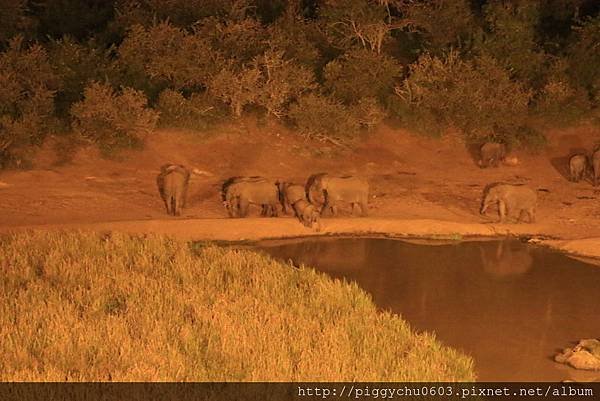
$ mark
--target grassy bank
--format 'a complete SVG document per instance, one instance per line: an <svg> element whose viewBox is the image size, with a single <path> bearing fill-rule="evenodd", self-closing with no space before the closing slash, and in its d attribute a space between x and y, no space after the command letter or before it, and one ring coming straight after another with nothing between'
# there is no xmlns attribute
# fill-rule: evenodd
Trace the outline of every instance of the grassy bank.
<svg viewBox="0 0 600 401"><path fill-rule="evenodd" d="M296 269L257 253L206 246L192 250L187 243L157 236L133 237L118 234L100 235L85 233L33 233L0 236L0 380L93 381L233 381L320 381L332 380L433 381L474 380L472 360L441 345L430 335L416 335L398 316L377 312L369 296L355 285L340 282L307 268Z"/></svg>

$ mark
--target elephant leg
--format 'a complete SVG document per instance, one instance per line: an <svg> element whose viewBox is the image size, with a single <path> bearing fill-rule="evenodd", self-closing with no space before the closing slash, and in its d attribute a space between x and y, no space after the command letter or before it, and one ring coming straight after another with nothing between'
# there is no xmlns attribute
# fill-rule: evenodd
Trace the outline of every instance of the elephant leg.
<svg viewBox="0 0 600 401"><path fill-rule="evenodd" d="M535 223L536 220L535 215L535 210L534 208L530 208L528 211L529 218L529 222L531 223Z"/></svg>
<svg viewBox="0 0 600 401"><path fill-rule="evenodd" d="M498 211L500 219L499 222L503 222L506 220L507 214L507 207L505 202L503 201L499 201L498 204Z"/></svg>
<svg viewBox="0 0 600 401"><path fill-rule="evenodd" d="M240 197L238 205L238 217L247 217L249 205L249 202L245 199Z"/></svg>

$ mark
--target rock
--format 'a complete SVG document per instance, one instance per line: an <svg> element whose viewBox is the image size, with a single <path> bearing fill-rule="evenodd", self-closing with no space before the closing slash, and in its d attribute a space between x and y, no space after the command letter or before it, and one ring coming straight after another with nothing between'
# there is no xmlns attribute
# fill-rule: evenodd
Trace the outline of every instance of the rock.
<svg viewBox="0 0 600 401"><path fill-rule="evenodd" d="M11 186L10 184L0 181L0 189L7 188Z"/></svg>
<svg viewBox="0 0 600 401"><path fill-rule="evenodd" d="M198 168L193 168L192 173L196 175L205 176L212 176L215 175L207 171L196 169Z"/></svg>
<svg viewBox="0 0 600 401"><path fill-rule="evenodd" d="M515 156L508 156L504 159L503 163L508 166L516 166L520 164L519 159Z"/></svg>
<svg viewBox="0 0 600 401"><path fill-rule="evenodd" d="M583 339L574 348L565 348L562 353L558 354L554 358L556 362L568 364L576 369L587 370L596 370L600 371L600 341L596 339Z"/></svg>

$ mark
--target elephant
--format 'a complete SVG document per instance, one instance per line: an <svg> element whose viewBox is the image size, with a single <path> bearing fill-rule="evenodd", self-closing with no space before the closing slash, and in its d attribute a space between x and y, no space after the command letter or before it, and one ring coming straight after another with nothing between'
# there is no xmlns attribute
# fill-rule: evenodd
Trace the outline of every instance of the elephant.
<svg viewBox="0 0 600 401"><path fill-rule="evenodd" d="M293 204L294 211L300 222L307 227L315 229L318 232L321 228L320 218L320 214L316 207L304 199L300 199Z"/></svg>
<svg viewBox="0 0 600 401"><path fill-rule="evenodd" d="M325 202L324 193L323 195L321 180L322 182L323 177L327 176L327 173L318 173L312 175L309 177L305 186L305 191L309 202L319 208L322 208Z"/></svg>
<svg viewBox="0 0 600 401"><path fill-rule="evenodd" d="M333 216L337 216L337 204L341 202L351 203L353 214L356 206L360 206L362 216L367 216L367 209L369 189L369 185L366 180L358 177L350 176L341 176L343 177L330 176L324 173L312 176L307 184L309 199L315 206L319 205L321 196L324 200L321 211L322 216L326 210L330 209Z"/></svg>
<svg viewBox="0 0 600 401"><path fill-rule="evenodd" d="M279 191L279 196L282 206L284 215L292 211L296 212L295 211L292 206L292 205L300 200L306 200L306 195L305 188L300 185L287 182L279 182L278 180L277 184Z"/></svg>
<svg viewBox="0 0 600 401"><path fill-rule="evenodd" d="M188 169L182 165L172 164L166 164L161 167L161 171L157 177L157 184L160 195L164 202L169 215L178 216L181 214L181 210L185 205L189 181L190 177L190 173Z"/></svg>
<svg viewBox="0 0 600 401"><path fill-rule="evenodd" d="M570 158L569 163L570 177L571 181L575 182L579 182L584 177L587 170L588 161L586 155L582 154L576 154Z"/></svg>
<svg viewBox="0 0 600 401"><path fill-rule="evenodd" d="M256 177L233 177L224 182L222 188L222 196L223 202L228 211L230 217L246 217L248 213L249 204L261 205L261 215L277 216L277 205L279 202L279 192L275 183L264 178Z"/></svg>
<svg viewBox="0 0 600 401"><path fill-rule="evenodd" d="M535 223L535 213L537 205L537 193L529 187L522 185L498 184L489 188L483 200L480 212L483 216L490 205L498 204L499 222L505 222L512 212L516 214L517 221L519 221L523 212L527 213L529 217L529 223Z"/></svg>
<svg viewBox="0 0 600 401"><path fill-rule="evenodd" d="M481 146L480 151L480 159L478 163L481 168L491 167L497 167L499 162L503 161L506 155L506 146L500 143L486 142Z"/></svg>
<svg viewBox="0 0 600 401"><path fill-rule="evenodd" d="M600 177L600 148L594 151L592 158L593 174L594 174L593 185L596 186L598 185L598 181Z"/></svg>

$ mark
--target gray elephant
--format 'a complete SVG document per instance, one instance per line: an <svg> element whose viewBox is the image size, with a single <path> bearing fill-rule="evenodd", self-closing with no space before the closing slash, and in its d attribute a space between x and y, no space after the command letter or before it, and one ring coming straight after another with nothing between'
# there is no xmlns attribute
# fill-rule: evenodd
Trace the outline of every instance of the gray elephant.
<svg viewBox="0 0 600 401"><path fill-rule="evenodd" d="M498 204L499 222L505 222L507 218L514 214L518 222L521 218L522 213L525 212L529 218L529 223L534 223L537 204L537 193L529 187L521 185L501 184L490 187L484 197L480 211L484 215L489 207Z"/></svg>
<svg viewBox="0 0 600 401"><path fill-rule="evenodd" d="M483 144L480 148L480 159L478 163L481 168L491 167L497 167L499 163L505 159L506 153L506 145L499 143L488 142Z"/></svg>
<svg viewBox="0 0 600 401"><path fill-rule="evenodd" d="M181 210L185 205L189 181L190 177L190 173L188 169L181 165L173 164L166 164L161 167L161 171L157 177L157 184L160 195L164 202L169 215L178 216L181 214Z"/></svg>
<svg viewBox="0 0 600 401"><path fill-rule="evenodd" d="M594 175L593 185L596 186L598 185L598 181L600 177L600 148L594 151L592 158L593 173Z"/></svg>
<svg viewBox="0 0 600 401"><path fill-rule="evenodd" d="M570 158L569 163L570 179L574 182L578 182L584 177L587 170L588 161L586 155L582 154L576 154Z"/></svg>
<svg viewBox="0 0 600 401"><path fill-rule="evenodd" d="M356 206L360 207L362 216L367 216L367 209L369 189L369 185L366 180L358 177L350 176L346 176L338 177L325 174L319 174L312 182L308 189L309 199L315 206L319 204L317 199L320 198L324 199L323 205L321 211L321 216L326 210L330 209L333 216L336 216L339 202L350 203L353 215Z"/></svg>
<svg viewBox="0 0 600 401"><path fill-rule="evenodd" d="M225 182L222 187L222 196L223 202L228 211L230 217L246 217L248 213L248 207L252 204L261 206L261 215L277 216L277 205L279 202L279 192L275 183L262 177L232 177Z"/></svg>
<svg viewBox="0 0 600 401"><path fill-rule="evenodd" d="M314 205L320 209L324 206L325 202L324 194L322 188L322 184L321 182L323 178L329 174L326 173L318 173L312 175L309 177L305 186L305 191L309 202Z"/></svg>
<svg viewBox="0 0 600 401"><path fill-rule="evenodd" d="M279 182L278 180L277 184L279 191L280 202L281 202L284 214L288 214L295 211L292 206L295 203L301 200L306 200L306 195L305 188L300 185L287 182Z"/></svg>
<svg viewBox="0 0 600 401"><path fill-rule="evenodd" d="M320 214L316 207L304 199L300 199L293 204L294 211L300 222L307 227L314 229L318 232L321 228L320 218Z"/></svg>

